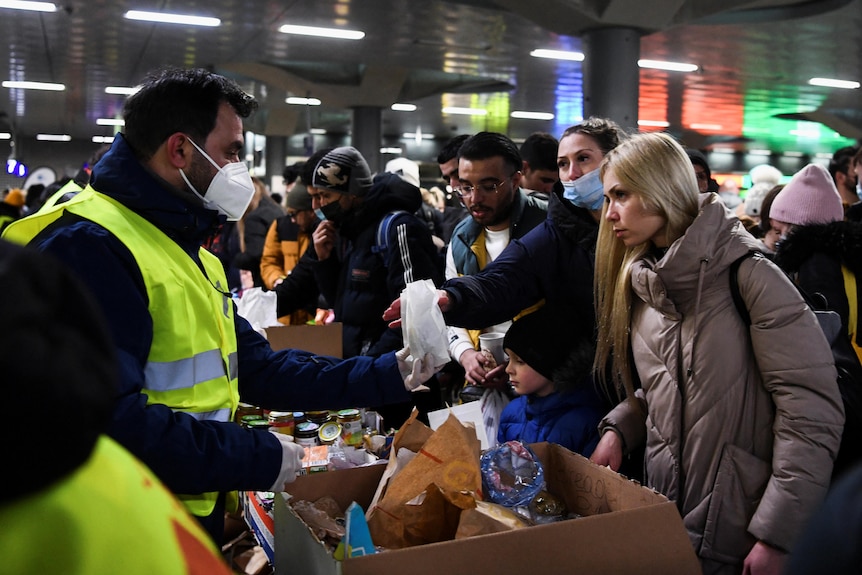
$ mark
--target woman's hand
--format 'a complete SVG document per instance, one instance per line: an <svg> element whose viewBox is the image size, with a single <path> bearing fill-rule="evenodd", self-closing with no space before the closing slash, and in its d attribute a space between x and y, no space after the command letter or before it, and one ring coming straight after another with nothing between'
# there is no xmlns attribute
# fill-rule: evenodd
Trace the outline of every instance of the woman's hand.
<svg viewBox="0 0 862 575"><path fill-rule="evenodd" d="M596 448L590 458L592 462L603 466L608 465L613 471L618 471L621 465L623 456L622 441L620 437L616 431L609 429L604 432Z"/></svg>

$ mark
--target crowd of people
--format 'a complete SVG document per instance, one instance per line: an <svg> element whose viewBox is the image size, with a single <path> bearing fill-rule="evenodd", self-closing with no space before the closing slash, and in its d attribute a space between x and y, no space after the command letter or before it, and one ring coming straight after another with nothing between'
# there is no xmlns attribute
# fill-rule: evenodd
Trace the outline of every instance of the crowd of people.
<svg viewBox="0 0 862 575"><path fill-rule="evenodd" d="M809 164L785 182L772 166L759 166L745 199L719 187L703 154L662 133L629 134L609 118L588 118L559 135L535 133L519 148L505 133L484 132L452 138L436 159L452 203L439 188L422 186L418 164L402 157L375 174L357 148L325 148L284 169L285 192L276 198L242 163L243 123L257 104L232 81L204 69L155 72L124 104L125 129L74 188L58 188L25 215L23 192L5 194L0 219L4 239L29 246L25 250L0 243L0 283L27 280L32 303L0 317L6 335L29 325L32 356L2 352L2 369L32 386L43 386L92 417L72 450L44 430L42 442L57 447L56 466L20 477L21 488L0 502L0 517L20 517L22 501L60 502L95 537L104 537L71 495L99 485L100 469L123 468L130 482L143 474L157 487L150 512L195 542L196 554L181 545L171 561L212 565L231 491L284 489L301 468L302 449L279 434L243 429L232 421L240 401L274 410L374 407L388 427L398 428L416 408L422 417L448 402L494 397L492 418L497 441L554 442L641 481L675 501L704 573L775 573L817 565L810 522L835 481L855 479L862 451L860 432L862 354L856 277L862 270L858 186L862 151L839 150L829 168ZM275 292L280 322L294 326L327 316L343 325L343 360L296 350L275 351L236 311L234 297L254 287ZM419 279L434 282L448 332L450 362L415 356L405 345L400 325L401 291ZM53 372L31 370L57 335L40 326L57 297L51 290L68 275L78 313L66 318L65 343L88 344L53 364L76 384L62 387ZM481 334L504 334L502 363L482 348ZM837 315L841 328L827 335L813 309ZM93 378L81 376L83 353L98 355ZM836 497L855 503L856 490L829 492ZM184 504L185 513L165 503L169 491ZM11 549L21 542L0 534L0 549ZM152 544L176 544L156 531ZM21 422L9 419L5 437Z"/></svg>

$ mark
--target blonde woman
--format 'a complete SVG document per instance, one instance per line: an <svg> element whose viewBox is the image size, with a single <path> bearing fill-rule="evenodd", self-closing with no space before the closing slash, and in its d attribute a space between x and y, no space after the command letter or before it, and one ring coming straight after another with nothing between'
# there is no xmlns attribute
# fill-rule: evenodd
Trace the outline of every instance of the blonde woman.
<svg viewBox="0 0 862 575"><path fill-rule="evenodd" d="M842 431L843 411L830 349L816 320L786 276L765 258L747 257L738 269L739 290L752 317L749 330L733 304L727 269L733 261L759 246L715 194L699 194L692 166L682 147L665 134L642 134L629 139L607 155L601 169L605 200L597 243L595 288L599 333L595 367L608 386L627 397L599 424L602 437L591 459L616 469L624 453L645 444L645 483L676 502L705 573L778 573L802 526L825 494Z"/></svg>

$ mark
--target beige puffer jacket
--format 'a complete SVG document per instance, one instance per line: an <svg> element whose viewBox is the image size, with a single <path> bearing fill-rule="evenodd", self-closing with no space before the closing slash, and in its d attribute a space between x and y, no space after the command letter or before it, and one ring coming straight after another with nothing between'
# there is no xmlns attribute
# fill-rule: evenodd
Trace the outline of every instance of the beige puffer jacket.
<svg viewBox="0 0 862 575"><path fill-rule="evenodd" d="M728 266L758 244L714 194L704 194L699 215L683 237L676 241L659 261L647 257L633 266L632 349L647 411L646 418L626 402L614 409L602 424L619 430L629 449L646 441L645 482L677 503L695 550L701 558L739 566L757 539L787 551L825 494L843 426L843 410L830 348L818 324L793 285L778 268L765 258L747 258L738 269L739 290L752 316L750 333L734 306L730 290Z"/></svg>

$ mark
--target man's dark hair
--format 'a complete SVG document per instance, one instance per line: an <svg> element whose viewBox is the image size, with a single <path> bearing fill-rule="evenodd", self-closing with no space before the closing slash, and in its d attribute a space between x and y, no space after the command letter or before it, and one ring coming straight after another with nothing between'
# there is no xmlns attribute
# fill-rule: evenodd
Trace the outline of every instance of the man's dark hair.
<svg viewBox="0 0 862 575"><path fill-rule="evenodd" d="M596 117L590 117L578 124L570 127L566 129L560 139L561 140L575 133L580 133L592 137L599 145L603 153L606 154L618 146L621 141L627 137L625 131L615 122L609 119Z"/></svg>
<svg viewBox="0 0 862 575"><path fill-rule="evenodd" d="M834 181L838 172L847 173L850 168L853 160L860 148L853 146L846 146L835 151L829 163L828 170Z"/></svg>
<svg viewBox="0 0 862 575"><path fill-rule="evenodd" d="M526 138L526 140L521 144L519 152L523 160L528 163L531 169L538 170L542 170L557 171L557 162L559 141L550 133L536 132Z"/></svg>
<svg viewBox="0 0 862 575"><path fill-rule="evenodd" d="M202 146L206 137L214 130L220 104L226 101L242 119L249 116L257 107L257 102L233 81L203 69L182 69L168 68L149 75L138 92L127 99L123 113L125 124L124 132L125 138L140 160L148 160L168 137L177 132L187 133Z"/></svg>
<svg viewBox="0 0 862 575"><path fill-rule="evenodd" d="M292 184L301 174L305 166L305 162L300 161L285 167L282 176L283 174L284 184Z"/></svg>
<svg viewBox="0 0 862 575"><path fill-rule="evenodd" d="M443 164L453 159L458 157L458 152L461 146L466 140L470 138L470 134L462 134L451 139L446 143L437 156L437 164Z"/></svg>
<svg viewBox="0 0 862 575"><path fill-rule="evenodd" d="M322 160L325 155L335 148L327 147L318 150L312 153L306 161L304 166L300 174L301 179L307 186L312 184L314 172L318 163Z"/></svg>
<svg viewBox="0 0 862 575"><path fill-rule="evenodd" d="M458 152L458 158L464 158L470 160L482 160L497 157L502 157L505 165L515 172L522 169L523 163L520 153L512 140L503 134L495 132L479 132L465 141L461 146Z"/></svg>

